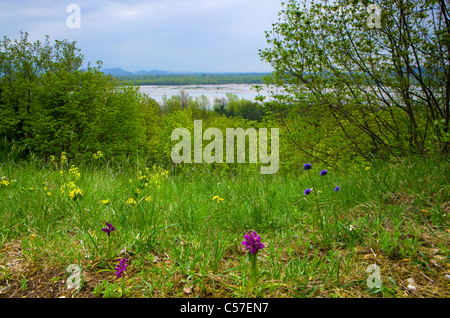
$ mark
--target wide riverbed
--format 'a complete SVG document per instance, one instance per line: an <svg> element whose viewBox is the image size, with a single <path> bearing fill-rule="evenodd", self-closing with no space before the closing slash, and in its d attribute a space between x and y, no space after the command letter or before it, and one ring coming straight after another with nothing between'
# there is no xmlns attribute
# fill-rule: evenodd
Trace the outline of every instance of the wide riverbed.
<svg viewBox="0 0 450 318"><path fill-rule="evenodd" d="M226 93L231 93L238 96L238 97L253 101L258 94L256 90L252 88L254 84L214 84L212 85L179 85L175 86L163 85L152 86L148 85L144 85L140 86L140 91L160 103L162 102L163 96L167 96L168 99L172 96L180 94L180 90L184 89L187 94L194 99L203 95L207 97L212 106L215 98L226 98ZM259 94L267 97L269 95L264 86L263 90Z"/></svg>

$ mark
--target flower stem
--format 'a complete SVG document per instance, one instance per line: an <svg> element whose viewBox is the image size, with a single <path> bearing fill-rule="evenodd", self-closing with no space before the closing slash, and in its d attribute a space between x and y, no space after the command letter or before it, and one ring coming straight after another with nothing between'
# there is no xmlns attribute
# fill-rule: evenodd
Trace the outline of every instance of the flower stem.
<svg viewBox="0 0 450 318"><path fill-rule="evenodd" d="M121 296L124 296L125 294L125 280L123 275L121 278Z"/></svg>
<svg viewBox="0 0 450 318"><path fill-rule="evenodd" d="M110 237L108 234L108 245L107 258L108 260L111 259L111 251L110 244L111 246L110 241Z"/></svg>
<svg viewBox="0 0 450 318"><path fill-rule="evenodd" d="M323 230L323 225L322 212L320 206L319 198L318 195L318 191L315 187L309 171L308 172L308 176L310 180L315 193L314 193L316 200L317 207L318 209L318 213L320 222L320 226L322 232Z"/></svg>
<svg viewBox="0 0 450 318"><path fill-rule="evenodd" d="M250 251L248 254L250 263L251 265L249 278L251 286L254 286L257 282L258 277L257 258L256 254L252 254Z"/></svg>

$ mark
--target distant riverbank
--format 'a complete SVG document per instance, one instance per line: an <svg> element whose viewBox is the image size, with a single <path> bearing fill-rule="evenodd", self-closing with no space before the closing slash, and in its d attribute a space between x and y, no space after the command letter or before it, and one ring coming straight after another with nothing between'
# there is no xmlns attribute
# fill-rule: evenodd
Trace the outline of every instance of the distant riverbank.
<svg viewBox="0 0 450 318"><path fill-rule="evenodd" d="M127 83L131 83L134 85L212 85L235 84L257 84L261 85L264 84L264 77L268 75L268 73L240 73L218 74L209 74L181 74L159 75L142 75L120 76L115 76L120 82Z"/></svg>

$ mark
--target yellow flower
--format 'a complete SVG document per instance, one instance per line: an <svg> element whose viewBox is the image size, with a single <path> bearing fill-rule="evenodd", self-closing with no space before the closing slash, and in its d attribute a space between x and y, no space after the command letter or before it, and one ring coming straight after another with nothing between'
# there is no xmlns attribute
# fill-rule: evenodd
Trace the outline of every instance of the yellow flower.
<svg viewBox="0 0 450 318"><path fill-rule="evenodd" d="M139 170L139 179L144 185L144 187L154 186L155 188L159 189L164 180L167 179L168 173L168 171L159 167L155 166L153 166L152 171L148 168L145 169L146 173L150 174L148 175L144 175L141 170L140 172Z"/></svg>
<svg viewBox="0 0 450 318"><path fill-rule="evenodd" d="M150 196L147 196L145 199L145 201L150 202L152 200Z"/></svg>
<svg viewBox="0 0 450 318"><path fill-rule="evenodd" d="M76 165L72 165L70 169L69 170L69 174L73 176L75 180L78 180L79 179L81 175L77 167L74 166Z"/></svg>
<svg viewBox="0 0 450 318"><path fill-rule="evenodd" d="M52 193L51 192L47 192L47 195L50 196L51 196Z"/></svg>
<svg viewBox="0 0 450 318"><path fill-rule="evenodd" d="M367 171L371 169L372 168L368 166L364 169Z"/></svg>
<svg viewBox="0 0 450 318"><path fill-rule="evenodd" d="M105 204L105 205L109 203L110 201L110 199L106 199L108 200L101 200L101 203Z"/></svg>
<svg viewBox="0 0 450 318"><path fill-rule="evenodd" d="M213 196L212 200L217 200L218 203L224 200L224 199L218 196Z"/></svg>
<svg viewBox="0 0 450 318"><path fill-rule="evenodd" d="M97 151L97 153L95 153L91 156L95 159L98 159L103 157L103 153L101 151Z"/></svg>
<svg viewBox="0 0 450 318"><path fill-rule="evenodd" d="M34 234L33 233L30 237L30 239L35 240L36 239L36 235Z"/></svg>
<svg viewBox="0 0 450 318"><path fill-rule="evenodd" d="M0 182L0 186L4 186L5 187L9 185L11 183L9 181L5 180L1 181Z"/></svg>
<svg viewBox="0 0 450 318"><path fill-rule="evenodd" d="M126 200L126 204L132 206L136 206L137 204L137 202L133 199L135 198L130 198Z"/></svg>
<svg viewBox="0 0 450 318"><path fill-rule="evenodd" d="M62 152L61 155L61 165L63 165L63 164L67 163L67 159L66 152Z"/></svg>
<svg viewBox="0 0 450 318"><path fill-rule="evenodd" d="M71 190L69 194L69 197L73 200L77 199L77 198L82 196L83 194L82 190L78 188Z"/></svg>
<svg viewBox="0 0 450 318"><path fill-rule="evenodd" d="M73 181L71 181L67 183L62 185L60 189L60 192L63 193L67 190L73 190L77 188L77 187Z"/></svg>
<svg viewBox="0 0 450 318"><path fill-rule="evenodd" d="M429 211L425 209L424 209L419 210L423 213L429 213Z"/></svg>

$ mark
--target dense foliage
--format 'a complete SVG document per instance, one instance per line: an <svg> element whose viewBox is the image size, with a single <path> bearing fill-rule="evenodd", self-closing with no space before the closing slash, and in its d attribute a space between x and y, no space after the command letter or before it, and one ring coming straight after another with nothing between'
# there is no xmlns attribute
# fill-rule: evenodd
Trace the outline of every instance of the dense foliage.
<svg viewBox="0 0 450 318"><path fill-rule="evenodd" d="M70 158L87 159L99 150L108 158L114 158L116 163L129 159L140 159L166 167L171 166L172 130L181 127L192 129L195 118L203 120L204 129L211 127L219 128L225 133L226 128L236 127L252 127L263 119L263 109L259 103L238 98L230 93L226 99L216 100L212 106L205 96L193 98L182 89L178 95L164 98L161 104L139 92L139 87L131 84L124 84L113 77L105 74L101 71L101 63L96 67L81 68L84 58L73 42L57 41L51 46L48 36L43 44L39 41L32 43L28 41L28 34L24 33L19 40L12 41L5 37L1 43L0 68L0 132L1 146L4 154L10 153L11 146L19 149L21 158L25 158L31 154L46 158L65 152ZM224 75L223 79L227 81L229 77Z"/></svg>
<svg viewBox="0 0 450 318"><path fill-rule="evenodd" d="M280 92L271 104L273 119L285 128L290 144L306 155L329 163L342 160L379 158L386 160L412 155L423 155L433 153L449 153L450 87L450 15L448 2L433 0L403 1L386 0L380 1L364 1L342 0L332 2L291 0L286 4L272 30L266 33L270 47L260 52L262 59L274 66L275 71L272 75L271 82ZM367 10L372 3L379 7L379 12ZM378 29L371 24L377 15L380 23Z"/></svg>
<svg viewBox="0 0 450 318"><path fill-rule="evenodd" d="M126 155L145 148L151 115L157 110L150 102L141 97L136 88L117 85L117 81L99 71L99 67L82 70L83 57L73 43L65 41L56 41L52 47L47 39L44 44L39 41L31 44L28 40L28 34L24 33L20 40L11 41L5 37L1 43L0 60L0 136L8 143L14 142L18 146L40 155L47 155L66 152L72 155L89 155L100 149L107 155Z"/></svg>
<svg viewBox="0 0 450 318"><path fill-rule="evenodd" d="M260 51L261 59L273 65L274 73L265 77L261 74L240 74L125 77L115 78L100 72L101 65L80 69L84 59L74 43L56 40L53 46L48 41L29 43L27 33L13 42L5 37L0 46L0 136L4 150L14 146L24 150L22 154L32 153L43 156L65 152L71 156L89 157L98 150L113 158L138 158L165 166L171 166L170 150L173 145L170 133L176 128L183 127L192 130L194 120L202 119L204 128L217 127L224 133L226 128L280 128L280 161L287 171L298 164L299 160L313 160L329 166L347 165L363 161L399 159L411 155L447 154L449 149L450 89L450 30L449 7L444 1L375 1L381 11L379 28L369 28L370 14L367 1L340 0L332 4L319 1L291 1L283 5L279 20L267 34L268 48ZM161 104L142 94L134 84L155 84L154 80L161 84L226 83L253 82L258 90L263 79L272 93L270 101L261 96L252 102L231 94L211 104L205 96L193 98L183 90L177 95L164 98Z"/></svg>

